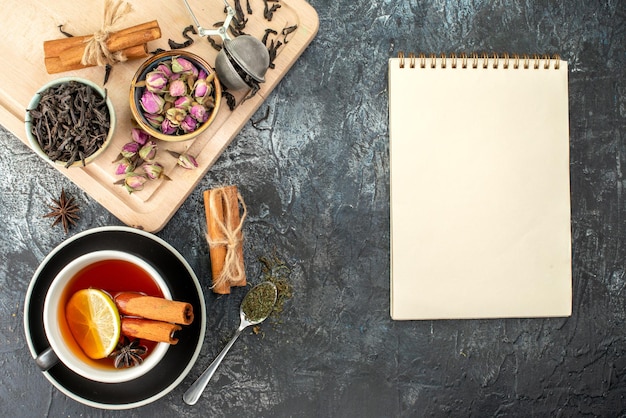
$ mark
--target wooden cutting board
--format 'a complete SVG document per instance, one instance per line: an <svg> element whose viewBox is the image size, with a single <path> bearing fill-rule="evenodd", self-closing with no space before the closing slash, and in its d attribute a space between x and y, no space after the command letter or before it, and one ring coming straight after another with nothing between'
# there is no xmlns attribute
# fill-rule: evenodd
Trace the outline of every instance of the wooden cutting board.
<svg viewBox="0 0 626 418"><path fill-rule="evenodd" d="M116 165L113 161L124 144L130 141L132 118L128 101L130 81L143 60L134 60L116 64L105 86L113 102L117 116L117 126L112 144L98 159L86 167L68 169L55 167L127 225L153 232L159 231L169 220L233 139L291 67L318 32L319 20L316 12L305 0L280 0L281 7L274 13L271 21L265 20L263 0L249 0L253 13L248 16L245 32L261 39L268 27L280 33L284 27L297 25L297 30L288 36L288 43L279 48L274 69L269 69L259 92L252 98L239 104L246 92L235 92L238 105L232 112L224 101L214 122L204 134L190 141L171 143L159 142L159 161L172 181L149 181L143 190L129 194L122 186L113 184L122 177L114 174ZM72 75L89 79L102 86L104 78L104 68L96 67L50 75L46 73L44 64L43 41L64 37L57 27L62 24L64 30L75 35L87 35L99 30L102 25L104 2L77 2L73 0L56 0L52 3L38 0L21 0L18 8L10 0L1 0L2 9L6 14L2 26L5 39L0 45L4 65L0 66L0 123L27 144L24 126L25 110L34 93L45 83L56 78ZM168 38L183 43L182 30L193 22L182 0L129 0L133 10L115 26L120 29L157 19L163 36L147 45L150 51L160 48L168 50ZM188 0L202 27L211 28L214 23L223 21L225 17L223 0ZM217 54L206 39L192 35L195 41L187 50L203 57L213 65ZM195 171L176 166L175 159L166 154L165 149L197 155L199 166ZM242 7L246 12L246 0L241 0ZM282 36L274 38L283 41Z"/></svg>

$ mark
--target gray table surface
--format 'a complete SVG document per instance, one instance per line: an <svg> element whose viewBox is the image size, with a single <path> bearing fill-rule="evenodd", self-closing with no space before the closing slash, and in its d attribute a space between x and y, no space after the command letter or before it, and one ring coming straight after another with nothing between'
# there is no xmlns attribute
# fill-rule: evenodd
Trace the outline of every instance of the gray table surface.
<svg viewBox="0 0 626 418"><path fill-rule="evenodd" d="M269 416L327 416L356 417L411 416L623 416L626 403L626 223L625 179L626 155L626 1L387 1L310 0L319 13L320 29L316 38L252 119L259 119L269 106L269 118L256 128L248 123L158 236L172 244L186 258L203 283L208 310L207 338L197 363L183 383L165 397L143 408L109 413L80 404L62 394L47 381L31 359L23 331L24 298L31 276L44 257L68 236L45 219L46 204L64 188L81 204L80 220L69 236L92 227L122 224L75 185L43 162L6 130L0 127L0 305L0 410L3 416ZM569 62L573 267L573 314L570 318L395 322L389 317L389 175L386 59L400 50L434 52L556 52ZM246 227L246 265L252 282L259 276L259 257L274 252L290 266L294 294L279 322L264 325L262 334L245 333L232 349L197 406L183 405L182 393L219 352L238 324L237 308L242 292L219 298L209 291L210 273L203 223L202 191L223 184L238 184L250 211Z"/></svg>

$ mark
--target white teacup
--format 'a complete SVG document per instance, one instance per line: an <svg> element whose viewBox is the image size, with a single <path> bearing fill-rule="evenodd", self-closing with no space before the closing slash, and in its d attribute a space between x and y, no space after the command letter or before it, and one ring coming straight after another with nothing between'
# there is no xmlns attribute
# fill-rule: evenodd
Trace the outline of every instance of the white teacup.
<svg viewBox="0 0 626 418"><path fill-rule="evenodd" d="M43 316L44 329L51 347L42 352L36 359L37 364L45 371L53 367L59 360L72 371L90 380L107 383L116 383L123 382L138 378L151 370L159 363L166 353L169 347L168 343L158 343L146 357L142 364L128 368L117 369L103 366L88 357L82 352L78 353L69 346L66 340L72 337L68 328L61 323L65 321L63 313L69 296L65 290L79 272L88 266L100 261L111 260L121 260L129 262L142 269L148 274L159 287L165 298L171 299L171 293L159 273L148 263L140 258L125 252L109 250L103 250L85 254L72 261L59 272L52 282L45 297Z"/></svg>

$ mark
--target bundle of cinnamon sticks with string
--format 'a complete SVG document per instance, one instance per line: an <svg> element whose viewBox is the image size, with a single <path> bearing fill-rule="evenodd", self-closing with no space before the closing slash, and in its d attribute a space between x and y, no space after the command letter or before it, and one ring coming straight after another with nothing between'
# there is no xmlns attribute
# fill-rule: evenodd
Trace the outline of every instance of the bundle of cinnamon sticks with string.
<svg viewBox="0 0 626 418"><path fill-rule="evenodd" d="M100 30L90 35L68 37L59 39L44 41L43 45L46 71L50 74L89 67L110 65L132 59L147 57L149 55L147 43L161 37L161 30L156 20L119 30L114 30L117 21L130 12L130 7L127 3L119 1L105 0L104 22Z"/></svg>
<svg viewBox="0 0 626 418"><path fill-rule="evenodd" d="M163 342L174 345L178 343L176 332L182 329L181 325L190 325L194 320L193 307L190 303L175 301L134 292L121 292L114 296L114 301L121 315L121 334L133 339L143 339L158 342Z"/></svg>
<svg viewBox="0 0 626 418"><path fill-rule="evenodd" d="M215 294L229 294L232 286L246 286L246 278L243 253L243 235L242 228L247 212L246 205L238 191L236 186L233 185L206 190L203 194L207 227L206 236L209 248L212 276L212 289Z"/></svg>

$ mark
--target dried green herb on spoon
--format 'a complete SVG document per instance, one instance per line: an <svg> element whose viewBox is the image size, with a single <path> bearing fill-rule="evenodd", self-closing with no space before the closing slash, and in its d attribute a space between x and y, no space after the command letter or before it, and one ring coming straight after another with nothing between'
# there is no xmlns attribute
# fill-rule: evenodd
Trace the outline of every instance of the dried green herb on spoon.
<svg viewBox="0 0 626 418"><path fill-rule="evenodd" d="M273 311L277 297L277 290L275 286L265 285L257 285L247 293L242 303L241 308L247 319L252 322L256 322L269 316L272 311Z"/></svg>
<svg viewBox="0 0 626 418"><path fill-rule="evenodd" d="M227 353L244 329L251 325L255 325L263 321L272 310L277 297L277 291L275 285L270 282L263 282L251 289L245 297L240 308L240 324L233 337L218 356L184 394L183 399L188 405L193 405L197 402L208 383ZM246 312L246 305L248 310Z"/></svg>

